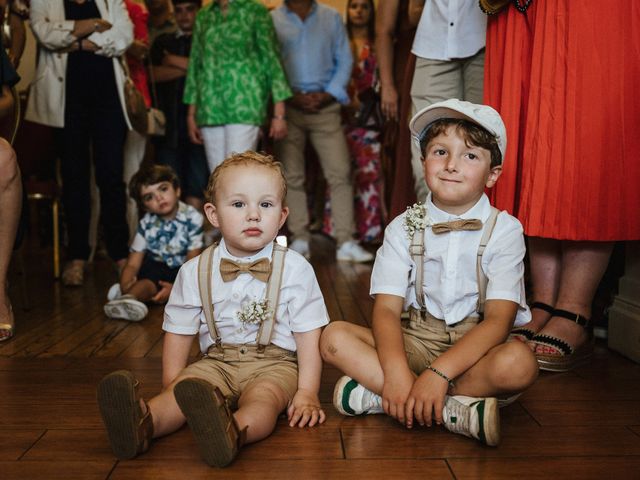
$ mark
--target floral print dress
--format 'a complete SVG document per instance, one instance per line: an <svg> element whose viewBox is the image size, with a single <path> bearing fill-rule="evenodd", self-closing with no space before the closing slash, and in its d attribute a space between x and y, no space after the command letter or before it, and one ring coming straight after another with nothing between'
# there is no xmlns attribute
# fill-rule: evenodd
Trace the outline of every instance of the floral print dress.
<svg viewBox="0 0 640 480"><path fill-rule="evenodd" d="M381 146L380 137L380 126L375 117L375 112L379 107L377 62L371 42L366 42L360 51L354 66L348 92L353 103L347 108L357 111L352 115L347 115L347 123L345 133L353 164L354 206L357 235L360 241L375 243L382 241L384 210L382 199L383 178L380 157ZM330 236L333 232L328 200L325 206L323 231ZM375 99L376 104L371 104L370 99Z"/></svg>

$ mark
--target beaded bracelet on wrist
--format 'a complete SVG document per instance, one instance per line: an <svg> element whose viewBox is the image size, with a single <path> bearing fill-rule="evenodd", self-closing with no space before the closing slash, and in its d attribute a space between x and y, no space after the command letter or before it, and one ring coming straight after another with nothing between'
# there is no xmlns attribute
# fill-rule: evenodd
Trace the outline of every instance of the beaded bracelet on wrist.
<svg viewBox="0 0 640 480"><path fill-rule="evenodd" d="M448 382L449 387L453 388L454 386L454 382L446 375L442 372L431 366L428 366L427 369L433 372Z"/></svg>

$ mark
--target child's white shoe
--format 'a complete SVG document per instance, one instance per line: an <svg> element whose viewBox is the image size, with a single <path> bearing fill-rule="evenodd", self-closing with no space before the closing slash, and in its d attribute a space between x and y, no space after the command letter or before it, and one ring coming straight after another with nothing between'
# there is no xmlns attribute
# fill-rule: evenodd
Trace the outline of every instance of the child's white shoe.
<svg viewBox="0 0 640 480"><path fill-rule="evenodd" d="M148 308L144 303L137 300L132 295L124 295L105 304L104 309L105 314L110 318L118 319L122 319L130 321L139 321L144 319L148 313Z"/></svg>
<svg viewBox="0 0 640 480"><path fill-rule="evenodd" d="M476 439L489 446L497 446L500 441L500 421L498 409L498 402L496 398L479 398L457 395L459 396L446 396L443 411L444 426L450 431L454 433L458 433Z"/></svg>
<svg viewBox="0 0 640 480"><path fill-rule="evenodd" d="M359 263L372 261L375 256L363 248L355 241L346 241L337 249L336 256L337 260L342 261L347 261Z"/></svg>
<svg viewBox="0 0 640 480"><path fill-rule="evenodd" d="M338 412L344 415L349 416L368 414L380 414L385 413L382 407L382 397L370 391L348 376L343 376L338 381L334 389L333 402L334 406Z"/></svg>
<svg viewBox="0 0 640 480"><path fill-rule="evenodd" d="M107 299L110 301L120 298L122 295L121 289L120 287L120 283L114 283L109 289L107 295Z"/></svg>

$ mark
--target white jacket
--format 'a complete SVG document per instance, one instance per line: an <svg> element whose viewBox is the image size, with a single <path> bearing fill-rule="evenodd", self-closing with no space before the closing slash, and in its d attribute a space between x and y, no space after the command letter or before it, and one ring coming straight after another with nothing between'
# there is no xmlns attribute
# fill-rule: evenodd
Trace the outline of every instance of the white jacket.
<svg viewBox="0 0 640 480"><path fill-rule="evenodd" d="M54 127L63 127L65 115L65 82L68 54L58 52L78 40L72 33L75 21L65 19L64 0L31 0L30 17L30 25L39 45L37 68L30 90L25 119ZM124 116L129 128L131 127L126 111L123 89L125 77L118 57L122 56L133 40L133 26L123 0L95 0L101 16L112 24L112 28L102 33L95 32L87 38L100 47L96 54L112 58L117 87Z"/></svg>

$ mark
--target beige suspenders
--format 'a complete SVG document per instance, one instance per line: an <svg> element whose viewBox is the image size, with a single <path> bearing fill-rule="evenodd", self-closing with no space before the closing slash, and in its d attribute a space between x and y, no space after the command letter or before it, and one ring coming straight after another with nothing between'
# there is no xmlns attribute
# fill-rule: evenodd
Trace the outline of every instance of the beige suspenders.
<svg viewBox="0 0 640 480"><path fill-rule="evenodd" d="M261 324L257 337L258 351L269 345L275 323L275 316L281 287L282 275L284 267L284 261L287 248L274 243L271 264L271 272L267 285L266 296L271 313L269 317ZM215 322L211 295L212 289L211 281L212 275L213 254L218 245L214 244L204 250L198 259L198 283L201 302L211 337L214 341L217 348L221 348L222 344Z"/></svg>
<svg viewBox="0 0 640 480"><path fill-rule="evenodd" d="M493 232L500 211L494 207L491 207L491 213L484 225L483 232L477 254L476 269L478 287L479 293L476 310L481 316L484 312L484 306L486 299L486 292L488 280L482 269L481 263L484 252ZM421 310L425 310L423 290L424 278L424 229L415 231L412 237L410 247L410 255L416 266L415 289L415 296Z"/></svg>

